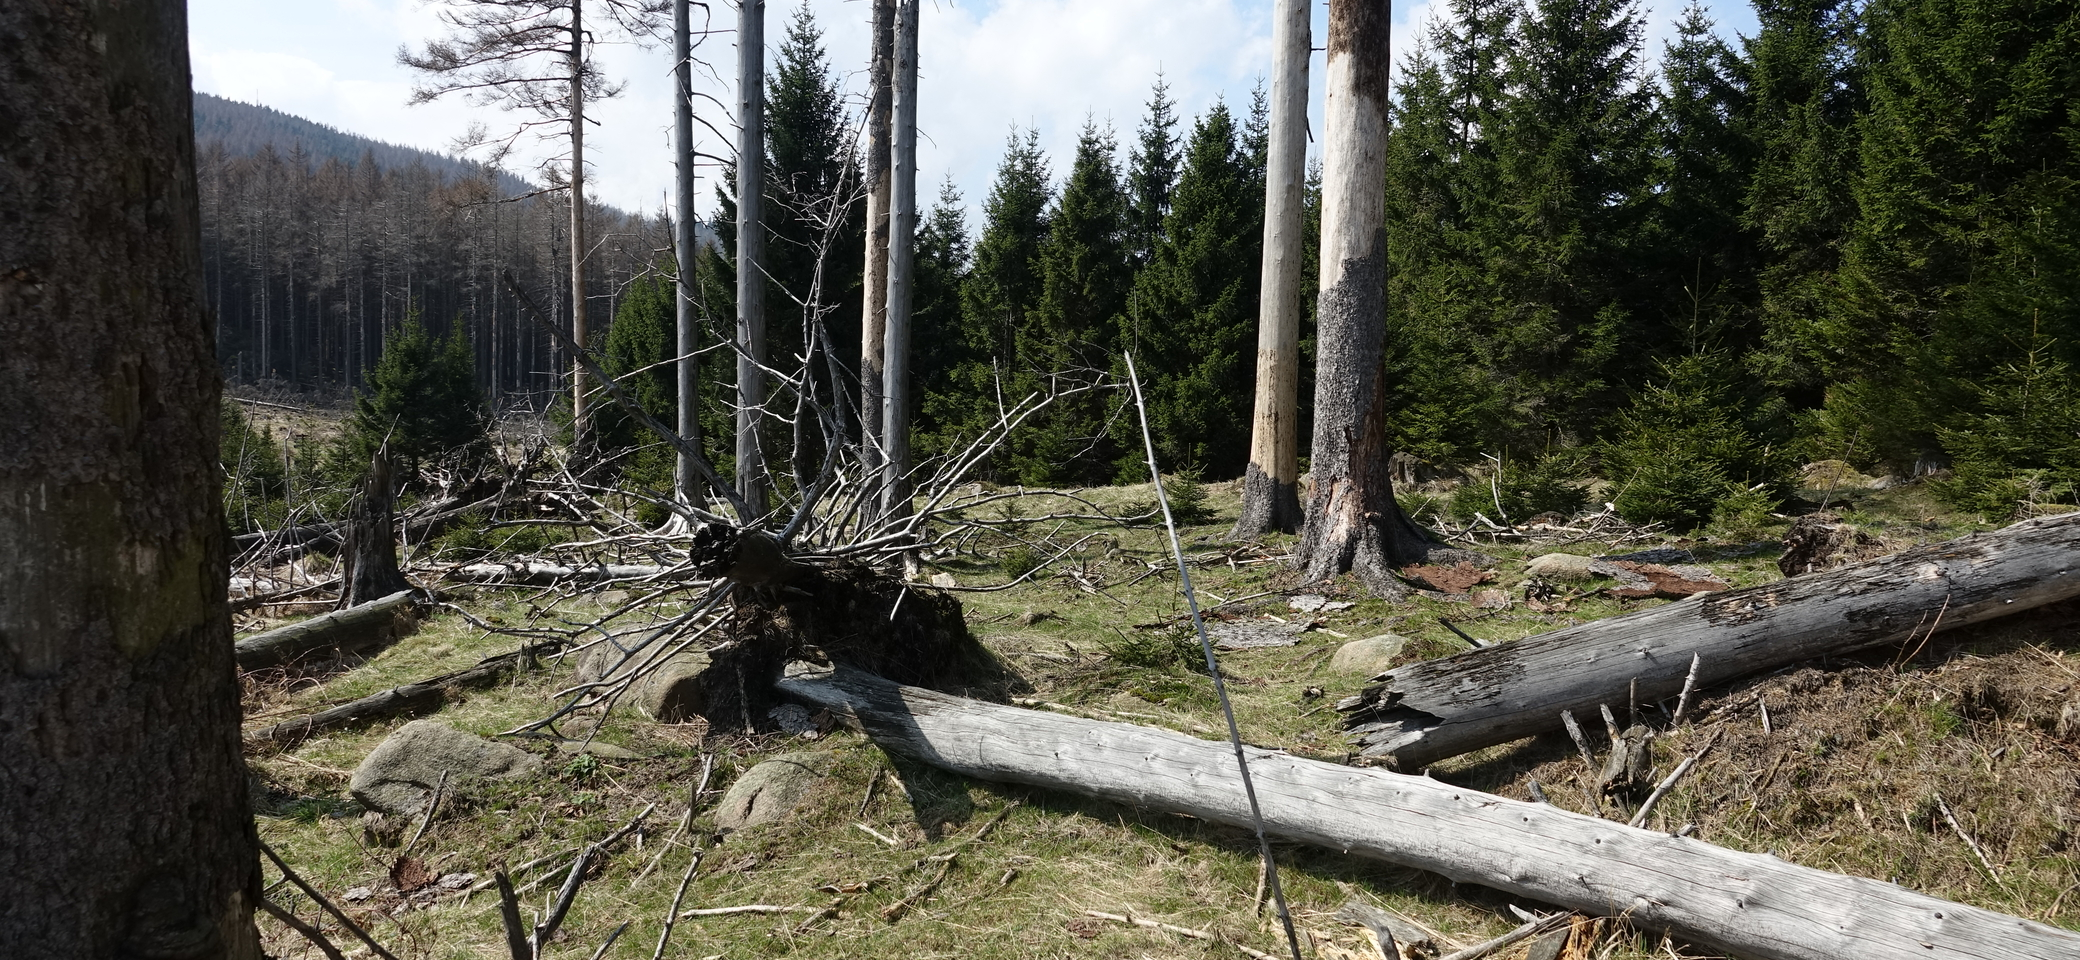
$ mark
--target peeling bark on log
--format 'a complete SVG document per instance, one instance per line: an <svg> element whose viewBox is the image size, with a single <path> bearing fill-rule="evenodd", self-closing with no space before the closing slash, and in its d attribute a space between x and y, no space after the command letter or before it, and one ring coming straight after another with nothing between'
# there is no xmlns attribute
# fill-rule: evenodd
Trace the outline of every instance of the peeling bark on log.
<svg viewBox="0 0 2080 960"><path fill-rule="evenodd" d="M396 687L306 716L245 732L244 739L250 742L271 742L287 747L315 734L373 720L435 711L444 706L451 690L492 685L512 674L531 668L537 656L550 652L541 647L531 647L523 650L486 659L468 669Z"/></svg>
<svg viewBox="0 0 2080 960"><path fill-rule="evenodd" d="M322 653L353 652L385 645L411 632L417 620L413 594L409 591L399 591L378 600L326 614L240 640L235 644L238 669L246 670L285 665Z"/></svg>
<svg viewBox="0 0 2080 960"><path fill-rule="evenodd" d="M1267 831L1283 837L1429 871L1597 915L1621 915L1635 925L1760 960L2069 960L2080 955L2080 933L1933 898L1881 881L1838 875L1709 844L1374 768L1353 768L1252 748L1249 759ZM1249 814L1228 744L1158 730L986 704L913 688L841 668L831 671L795 665L777 687L785 694L854 718L885 749L968 776L1064 790L1248 828Z"/></svg>
<svg viewBox="0 0 2080 960"><path fill-rule="evenodd" d="M1338 703L1337 709L1351 714L1349 733L1364 756L1390 759L1403 769L1558 728L1562 711L1594 712L1599 704L1624 703L1635 680L1639 698L1650 702L1679 694L1694 656L1700 659L1699 687L1718 685L1760 671L1824 655L1838 655L2003 616L2080 595L2080 513L2026 522L1827 572L1692 599L1388 671L1362 693Z"/></svg>

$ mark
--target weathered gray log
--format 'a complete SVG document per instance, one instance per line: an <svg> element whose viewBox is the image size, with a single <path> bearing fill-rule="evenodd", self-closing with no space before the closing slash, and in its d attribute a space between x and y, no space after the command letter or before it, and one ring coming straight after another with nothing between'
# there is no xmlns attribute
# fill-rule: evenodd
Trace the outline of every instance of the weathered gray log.
<svg viewBox="0 0 2080 960"><path fill-rule="evenodd" d="M1253 748L1248 756L1267 831L1283 837L1412 867L1596 915L1625 917L1630 923L1757 960L2072 960L2080 955L2080 933L1941 900L1876 880L1839 875L1714 845L1375 768L1354 768ZM1000 706L897 685L869 674L796 665L777 686L781 692L852 718L885 749L968 776L1056 789L1247 827L1250 818L1229 745L1167 731Z"/></svg>
<svg viewBox="0 0 2080 960"><path fill-rule="evenodd" d="M1594 714L1599 704L1623 704L1634 680L1642 702L1678 695L1695 655L1700 661L1698 684L1704 688L1801 660L1847 653L2003 616L2080 595L2080 513L2030 521L1829 571L1697 598L1387 671L1363 692L1336 705L1351 716L1349 732L1364 756L1388 758L1402 769L1559 728L1562 710Z"/></svg>
<svg viewBox="0 0 2080 960"><path fill-rule="evenodd" d="M544 650L537 646L522 650L485 659L467 669L395 687L309 715L245 732L244 739L253 742L272 742L286 746L325 731L387 717L431 712L445 705L449 691L491 685L511 674L527 669Z"/></svg>
<svg viewBox="0 0 2080 960"><path fill-rule="evenodd" d="M701 574L692 569L638 564L561 564L539 561L516 561L512 562L485 562L465 565L442 571L443 579L480 584L542 586L571 581L594 583L616 580L637 580L657 578L702 579Z"/></svg>
<svg viewBox="0 0 2080 960"><path fill-rule="evenodd" d="M322 653L354 652L384 645L410 633L417 621L412 591L400 591L371 602L326 614L240 640L236 644L237 665L242 671L284 665Z"/></svg>

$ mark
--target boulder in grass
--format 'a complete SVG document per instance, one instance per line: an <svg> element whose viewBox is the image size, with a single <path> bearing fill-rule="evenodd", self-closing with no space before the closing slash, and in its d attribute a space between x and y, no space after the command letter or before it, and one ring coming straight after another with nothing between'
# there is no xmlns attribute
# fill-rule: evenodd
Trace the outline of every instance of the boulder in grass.
<svg viewBox="0 0 2080 960"><path fill-rule="evenodd" d="M1533 576L1548 580L1578 581L1591 579L1599 575L1595 568L1596 562L1594 558L1566 553L1549 553L1533 559L1527 563L1527 572Z"/></svg>
<svg viewBox="0 0 2080 960"><path fill-rule="evenodd" d="M1409 642L1407 638L1392 633L1351 641L1342 645L1331 658L1329 668L1332 672L1370 676L1387 671Z"/></svg>
<svg viewBox="0 0 2080 960"><path fill-rule="evenodd" d="M517 747L453 729L437 721L422 719L406 724L371 752L353 772L349 793L368 808L392 814L415 815L423 811L444 772L449 788L480 779L513 779L536 775L543 768L542 760Z"/></svg>
<svg viewBox="0 0 2080 960"><path fill-rule="evenodd" d="M718 832L727 833L779 820L789 814L805 799L812 788L828 774L834 763L835 757L828 752L812 751L785 754L754 765L733 783L718 803L715 814Z"/></svg>
<svg viewBox="0 0 2080 960"><path fill-rule="evenodd" d="M710 664L706 653L689 649L676 654L636 681L614 704L615 712L632 714L661 723L682 723L704 715L706 692L701 676ZM624 675L643 666L651 651L639 652L623 660L622 652L609 641L594 645L580 660L574 680L579 683L589 683Z"/></svg>

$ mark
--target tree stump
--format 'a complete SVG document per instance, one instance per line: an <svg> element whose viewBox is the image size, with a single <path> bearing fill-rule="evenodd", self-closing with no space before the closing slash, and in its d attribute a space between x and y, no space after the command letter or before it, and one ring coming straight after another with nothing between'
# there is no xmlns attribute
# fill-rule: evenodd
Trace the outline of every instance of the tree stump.
<svg viewBox="0 0 2080 960"><path fill-rule="evenodd" d="M394 537L394 499L389 451L386 443L375 455L347 524L343 554L342 590L339 608L344 609L373 601L412 588L399 568Z"/></svg>

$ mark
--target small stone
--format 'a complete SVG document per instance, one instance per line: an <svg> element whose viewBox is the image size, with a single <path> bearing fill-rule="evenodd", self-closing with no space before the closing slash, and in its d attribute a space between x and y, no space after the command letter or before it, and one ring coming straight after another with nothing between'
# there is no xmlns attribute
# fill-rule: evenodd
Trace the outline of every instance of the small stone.
<svg viewBox="0 0 2080 960"><path fill-rule="evenodd" d="M2065 705L2057 723L2057 733L2062 738L2080 741L2080 700L2076 700Z"/></svg>
<svg viewBox="0 0 2080 960"><path fill-rule="evenodd" d="M438 886L446 890L462 890L472 885L479 879L475 873L450 873L442 876L437 882Z"/></svg>
<svg viewBox="0 0 2080 960"><path fill-rule="evenodd" d="M1356 603L1343 601L1333 601L1323 595L1303 594L1291 598L1288 602L1289 608L1297 612L1310 613L1339 611L1354 607Z"/></svg>
<svg viewBox="0 0 2080 960"><path fill-rule="evenodd" d="M715 815L717 831L727 833L779 820L795 809L814 786L827 775L834 762L833 755L823 752L800 752L782 755L753 766L733 783L718 804Z"/></svg>
<svg viewBox="0 0 2080 960"><path fill-rule="evenodd" d="M1536 577L1548 580L1588 580L1597 575L1593 569L1595 562L1594 558L1564 553L1551 553L1532 559L1527 565L1527 572Z"/></svg>
<svg viewBox="0 0 2080 960"><path fill-rule="evenodd" d="M374 892L372 888L365 886L357 886L347 890L342 894L342 898L351 902L358 902L370 899Z"/></svg>
<svg viewBox="0 0 2080 960"><path fill-rule="evenodd" d="M1306 630L1305 624L1270 621L1239 620L1227 622L1215 622L1207 625L1207 631L1217 649L1232 650L1292 646L1297 644L1299 635Z"/></svg>
<svg viewBox="0 0 2080 960"><path fill-rule="evenodd" d="M1331 658L1329 669L1334 672L1349 674L1377 675L1390 668L1392 661L1402 653L1409 641L1404 637L1392 633L1351 641L1341 646Z"/></svg>
<svg viewBox="0 0 2080 960"><path fill-rule="evenodd" d="M933 586L943 588L950 588L958 586L957 580L951 573L942 572L931 575L930 581Z"/></svg>
<svg viewBox="0 0 2080 960"><path fill-rule="evenodd" d="M456 730L433 720L417 720L403 726L372 751L354 771L349 788L353 797L372 810L407 816L420 814L445 772L449 788L477 779L515 779L540 773L542 760L517 747Z"/></svg>
<svg viewBox="0 0 2080 960"><path fill-rule="evenodd" d="M1481 609L1499 610L1509 608L1511 601L1509 594L1502 590L1492 588L1475 591L1474 596L1474 606Z"/></svg>

